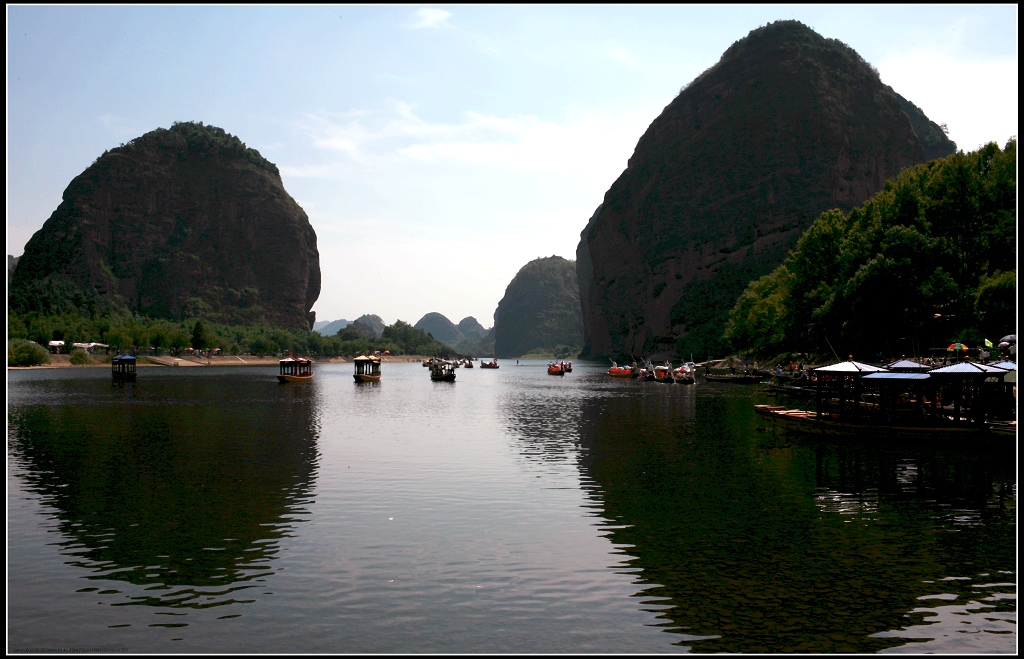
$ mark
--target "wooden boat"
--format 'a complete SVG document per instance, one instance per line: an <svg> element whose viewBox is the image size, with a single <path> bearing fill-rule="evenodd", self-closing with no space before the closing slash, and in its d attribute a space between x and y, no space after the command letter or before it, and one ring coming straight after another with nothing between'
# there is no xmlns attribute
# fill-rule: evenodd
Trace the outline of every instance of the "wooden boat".
<svg viewBox="0 0 1024 659"><path fill-rule="evenodd" d="M432 360L429 366L430 372L430 380L435 381L454 382L456 378L455 365L452 361L436 359L438 360Z"/></svg>
<svg viewBox="0 0 1024 659"><path fill-rule="evenodd" d="M463 363L466 368L473 368L474 366L473 359L471 358L466 358Z"/></svg>
<svg viewBox="0 0 1024 659"><path fill-rule="evenodd" d="M945 421L933 418L916 422L888 423L880 421L843 419L837 414L818 414L812 411L769 405L755 405L755 412L775 427L784 431L823 437L840 438L872 438L931 440L986 437L1010 439L1016 437L1016 421L1007 423L989 422L982 423Z"/></svg>
<svg viewBox="0 0 1024 659"><path fill-rule="evenodd" d="M693 384L695 381L696 365L692 362L687 362L672 370L672 377L674 382L680 384Z"/></svg>
<svg viewBox="0 0 1024 659"><path fill-rule="evenodd" d="M554 375L563 376L565 373L564 362L557 363L555 362L550 362L548 365L547 371L549 375Z"/></svg>
<svg viewBox="0 0 1024 659"><path fill-rule="evenodd" d="M495 369L499 368L499 364L495 358L488 362L481 361L480 368Z"/></svg>
<svg viewBox="0 0 1024 659"><path fill-rule="evenodd" d="M280 360L279 365L279 374L277 377L280 382L294 382L309 381L313 379L312 365L312 361L308 359L299 357L299 358L290 357Z"/></svg>
<svg viewBox="0 0 1024 659"><path fill-rule="evenodd" d="M381 362L380 358L372 355L368 356L364 355L360 355L353 360L355 367L354 378L356 382L379 382L381 379L381 372L380 368Z"/></svg>
<svg viewBox="0 0 1024 659"><path fill-rule="evenodd" d="M611 377L620 378L633 378L638 376L636 367L630 365L622 366L618 366L616 362L612 361L612 367L607 372Z"/></svg>
<svg viewBox="0 0 1024 659"><path fill-rule="evenodd" d="M572 363L573 362L569 361L564 363L564 369L566 373L571 373L572 371Z"/></svg>
<svg viewBox="0 0 1024 659"><path fill-rule="evenodd" d="M672 383L673 381L671 364L667 363L666 364L653 367L653 378L656 382L667 383Z"/></svg>
<svg viewBox="0 0 1024 659"><path fill-rule="evenodd" d="M709 373L704 376L707 381L712 382L721 382L747 384L757 384L766 379L762 376L753 374L715 374Z"/></svg>
<svg viewBox="0 0 1024 659"><path fill-rule="evenodd" d="M785 393L795 395L815 395L816 390L808 381L808 386L804 386L793 384L782 384L769 381L768 386L770 391L778 393Z"/></svg>
<svg viewBox="0 0 1024 659"><path fill-rule="evenodd" d="M137 372L136 367L137 360L135 356L125 354L113 357L111 361L112 378L116 381L136 381Z"/></svg>

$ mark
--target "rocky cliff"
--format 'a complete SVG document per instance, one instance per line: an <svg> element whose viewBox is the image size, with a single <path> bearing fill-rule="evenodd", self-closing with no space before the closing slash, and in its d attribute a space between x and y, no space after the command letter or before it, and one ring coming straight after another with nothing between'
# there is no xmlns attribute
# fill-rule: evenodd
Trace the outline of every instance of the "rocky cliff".
<svg viewBox="0 0 1024 659"><path fill-rule="evenodd" d="M498 358L513 358L536 351L549 353L560 346L573 348L572 352L582 345L583 331L579 298L579 285L574 262L557 256L532 260L520 270L508 286L494 314L494 352Z"/></svg>
<svg viewBox="0 0 1024 659"><path fill-rule="evenodd" d="M846 44L822 37L797 21L780 21L755 30L727 50L718 62L684 88L641 137L625 170L613 184L582 233L577 254L586 356L620 353L647 354L665 351L702 355L725 348L720 338L730 309L747 283L776 267L804 229L825 210L837 207L847 211L870 197L903 168L954 152L955 144L915 106L881 82L876 71Z"/></svg>
<svg viewBox="0 0 1024 659"><path fill-rule="evenodd" d="M221 129L199 123L176 123L169 129L157 129L105 153L66 187L62 202L27 245L13 276L12 287L27 291L64 289L150 316L177 319L195 315L219 322L246 324L263 323L290 329L310 329L314 319L310 310L320 294L320 267L315 233L304 211L284 189L277 167ZM32 294L16 296L22 305L32 305Z"/></svg>

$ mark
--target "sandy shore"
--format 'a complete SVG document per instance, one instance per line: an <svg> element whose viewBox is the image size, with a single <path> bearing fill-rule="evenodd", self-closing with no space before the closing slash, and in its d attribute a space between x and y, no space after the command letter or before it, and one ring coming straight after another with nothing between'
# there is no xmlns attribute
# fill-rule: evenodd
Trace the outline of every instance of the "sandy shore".
<svg viewBox="0 0 1024 659"><path fill-rule="evenodd" d="M147 355L139 358L138 368L164 367L227 366L277 366L282 357L245 355L233 356L216 356L208 358L185 356L174 357L170 355L152 356ZM50 368L81 368L110 367L109 355L105 361L97 361L84 365L74 365L70 363L70 355L50 355L50 363L38 366L22 367L8 366L9 370L45 369ZM404 362L422 362L424 356L385 356L381 358L383 363ZM341 357L313 359L314 364L323 363L350 363L353 359Z"/></svg>

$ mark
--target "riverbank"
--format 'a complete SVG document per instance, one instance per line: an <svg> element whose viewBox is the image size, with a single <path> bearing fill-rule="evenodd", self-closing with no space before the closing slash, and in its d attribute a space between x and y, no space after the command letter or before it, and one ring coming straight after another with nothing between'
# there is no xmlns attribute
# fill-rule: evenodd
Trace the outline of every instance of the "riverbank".
<svg viewBox="0 0 1024 659"><path fill-rule="evenodd" d="M137 366L141 368L160 367L232 366L277 366L281 358L276 356L237 355L225 355L205 357L161 355L161 356L144 355L139 357ZM62 354L50 354L50 363L36 366L17 367L9 365L8 370L19 370L65 368L94 368L99 367L110 368L110 356L106 355L92 356L92 362L80 365L71 364L70 355ZM406 362L420 362L427 357L403 355L404 356L385 356L381 358L383 363ZM313 359L314 364L335 363L350 363L353 359L344 357L326 357Z"/></svg>

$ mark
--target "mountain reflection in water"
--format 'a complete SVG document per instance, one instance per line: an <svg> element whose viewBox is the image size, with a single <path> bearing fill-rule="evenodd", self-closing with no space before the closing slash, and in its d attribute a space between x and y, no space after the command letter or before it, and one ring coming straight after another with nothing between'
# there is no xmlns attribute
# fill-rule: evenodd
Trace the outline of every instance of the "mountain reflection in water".
<svg viewBox="0 0 1024 659"><path fill-rule="evenodd" d="M207 608L246 600L246 593L274 572L272 561L282 541L303 518L316 470L317 415L315 397L307 391L269 390L257 391L250 382L226 382L211 378L189 378L118 384L99 394L83 380L80 387L54 389L53 396L78 404L40 404L17 407L9 417L11 468L51 511L62 539L55 543L70 565L84 569L97 586L78 589L102 595L101 600L114 606L132 605ZM290 398L288 405L275 405L283 395Z"/></svg>
<svg viewBox="0 0 1024 659"><path fill-rule="evenodd" d="M460 371L455 383L433 383L418 363L384 365L381 383L353 384L350 365L317 365L314 382L279 385L270 369L144 370L135 384L111 385L108 374L95 371L8 373L8 648L125 648L129 651L363 653L455 652L554 653L1013 652L1016 646L1016 449L798 440L764 431L752 408L765 397L755 387L704 382L682 385L609 379L602 364L574 363L573 374L549 378L543 360L518 366Z"/></svg>

